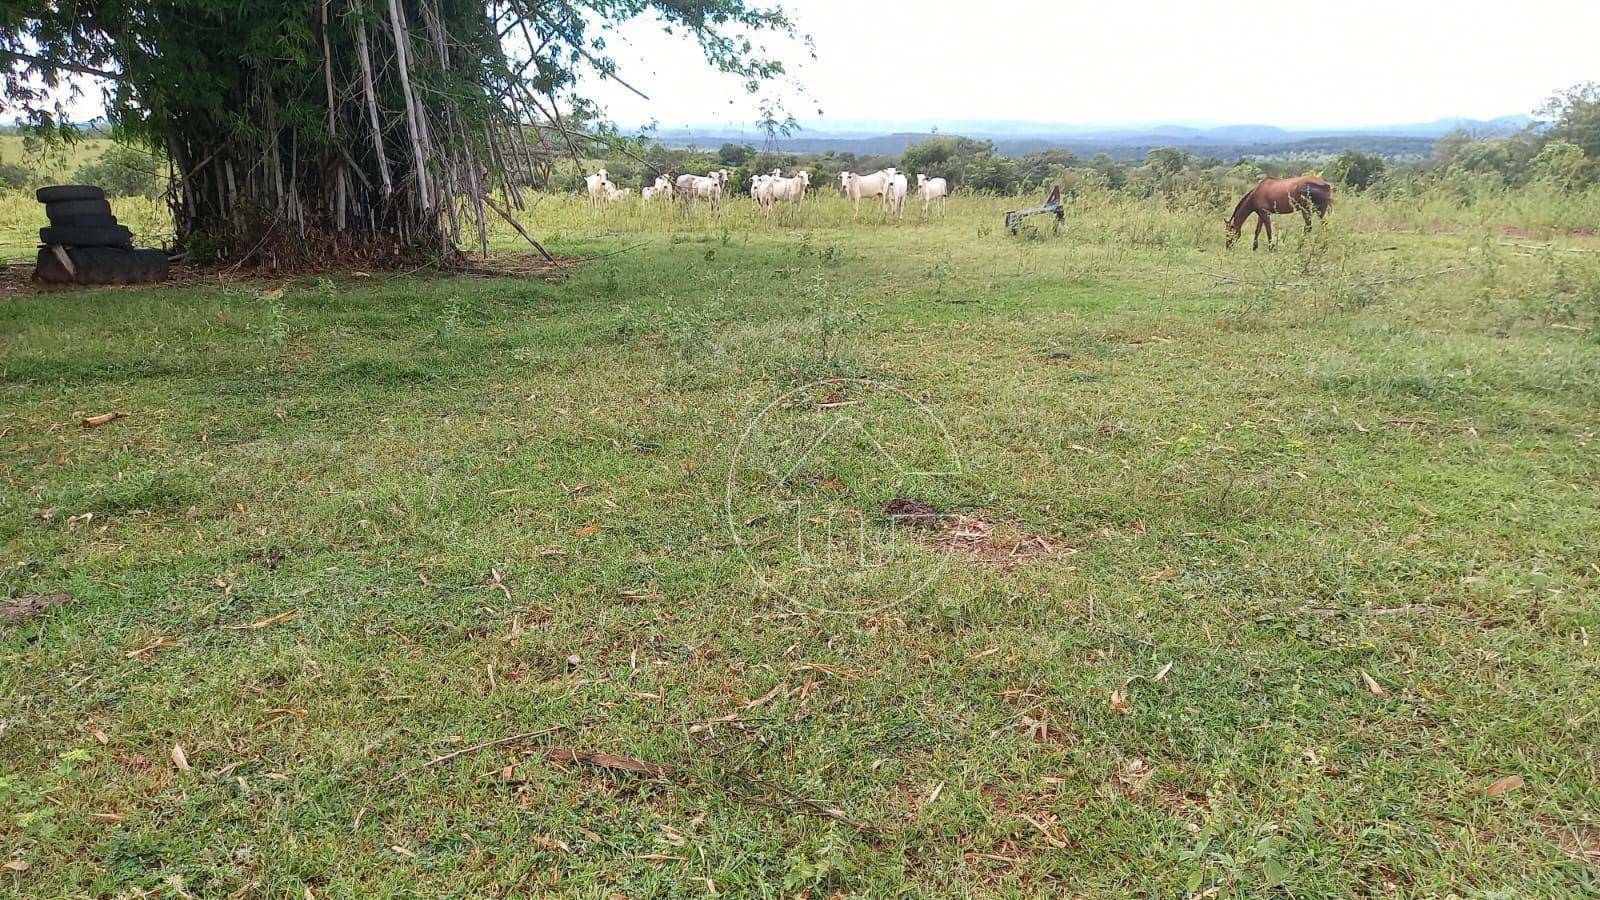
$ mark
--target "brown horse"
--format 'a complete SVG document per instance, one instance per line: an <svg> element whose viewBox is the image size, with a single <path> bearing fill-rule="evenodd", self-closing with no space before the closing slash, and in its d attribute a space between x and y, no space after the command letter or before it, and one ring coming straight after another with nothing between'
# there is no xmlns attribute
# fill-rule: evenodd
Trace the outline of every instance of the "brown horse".
<svg viewBox="0 0 1600 900"><path fill-rule="evenodd" d="M1303 216L1307 233L1312 229L1311 212L1314 208L1319 218L1324 217L1332 202L1331 184L1313 175L1287 179L1265 178L1240 200L1230 219L1225 220L1228 234L1226 245L1230 249L1241 235L1244 222L1253 214L1257 216L1257 220L1252 249L1258 249L1261 232L1265 227L1270 248L1273 240L1270 214L1285 214L1298 211Z"/></svg>

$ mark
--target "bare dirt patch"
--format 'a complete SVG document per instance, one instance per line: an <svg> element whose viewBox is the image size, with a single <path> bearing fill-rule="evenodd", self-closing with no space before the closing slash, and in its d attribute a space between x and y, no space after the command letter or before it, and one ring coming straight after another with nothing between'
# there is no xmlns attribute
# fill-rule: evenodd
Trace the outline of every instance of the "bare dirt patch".
<svg viewBox="0 0 1600 900"><path fill-rule="evenodd" d="M1600 826L1585 824L1573 825L1549 825L1550 840L1573 859L1600 867Z"/></svg>
<svg viewBox="0 0 1600 900"><path fill-rule="evenodd" d="M48 608L70 602L72 597L62 591L48 594L23 596L0 602L0 622L13 622L26 620L38 615Z"/></svg>
<svg viewBox="0 0 1600 900"><path fill-rule="evenodd" d="M885 514L893 524L918 530L924 544L949 554L962 556L979 562L1010 567L1038 559L1074 555L1079 551L1057 540L1029 530L1017 523L986 518L982 516L940 512L924 501L896 497L885 506Z"/></svg>
<svg viewBox="0 0 1600 900"><path fill-rule="evenodd" d="M937 544L946 552L962 554L984 562L1000 565L1011 566L1043 558L1073 555L1078 551L1043 535L1029 531L1017 523L994 521L977 516L953 514L942 519L943 533Z"/></svg>

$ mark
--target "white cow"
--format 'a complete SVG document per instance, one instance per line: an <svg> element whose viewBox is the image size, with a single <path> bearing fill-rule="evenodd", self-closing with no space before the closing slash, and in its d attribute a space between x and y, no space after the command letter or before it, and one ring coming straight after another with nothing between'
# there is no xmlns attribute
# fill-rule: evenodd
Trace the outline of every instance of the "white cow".
<svg viewBox="0 0 1600 900"><path fill-rule="evenodd" d="M856 173L844 173L840 176L845 186L846 196L852 200L854 207L854 215L859 216L860 203L863 196L877 199L882 205L885 201L890 181L889 170L881 170L872 174L863 176Z"/></svg>
<svg viewBox="0 0 1600 900"><path fill-rule="evenodd" d="M687 174L680 176L677 181L676 186L680 198L687 202L706 200L714 211L720 208L724 190L729 174L727 170L717 170L706 176Z"/></svg>
<svg viewBox="0 0 1600 900"><path fill-rule="evenodd" d="M937 200L941 217L944 213L948 193L947 180L941 177L930 178L926 175L918 173L917 177L917 194L922 202L922 213L924 218L928 216L929 208L933 201Z"/></svg>
<svg viewBox="0 0 1600 900"><path fill-rule="evenodd" d="M885 207L893 216L900 217L903 213L903 209L907 194L907 180L905 176L894 168L884 170L889 177L885 192Z"/></svg>
<svg viewBox="0 0 1600 900"><path fill-rule="evenodd" d="M632 192L631 188L619 188L607 182L604 198L605 202L614 204L624 201Z"/></svg>
<svg viewBox="0 0 1600 900"><path fill-rule="evenodd" d="M774 176L766 174L758 174L752 177L750 184L750 197L765 211L770 211L769 184Z"/></svg>
<svg viewBox="0 0 1600 900"><path fill-rule="evenodd" d="M786 202L798 213L810 184L810 176L808 171L800 170L793 177L787 178L776 176L769 183L768 191L772 196L772 203Z"/></svg>
<svg viewBox="0 0 1600 900"><path fill-rule="evenodd" d="M592 175L585 177L588 196L591 206L597 205L606 195L608 187L613 187L609 181L607 170L602 168Z"/></svg>
<svg viewBox="0 0 1600 900"><path fill-rule="evenodd" d="M673 198L673 180L665 173L656 177L653 186L644 188L640 195L646 199L652 199L656 197L664 197L669 200Z"/></svg>

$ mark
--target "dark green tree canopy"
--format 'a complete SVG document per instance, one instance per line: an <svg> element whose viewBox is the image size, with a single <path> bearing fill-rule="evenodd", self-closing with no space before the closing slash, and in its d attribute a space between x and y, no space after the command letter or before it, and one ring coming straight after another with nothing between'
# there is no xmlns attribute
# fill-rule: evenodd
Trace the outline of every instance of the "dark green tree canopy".
<svg viewBox="0 0 1600 900"><path fill-rule="evenodd" d="M740 0L96 0L59 0L55 4L0 0L0 96L39 129L67 129L52 99L99 75L109 116L120 135L166 155L176 188L172 198L180 242L238 258L297 234L295 243L398 256L421 250L449 255L474 226L481 242L487 215L510 215L523 186L542 184L557 154L580 155L592 141L609 138L592 107L571 93L585 71L626 84L606 50L605 34L616 24L651 14L670 32L698 42L711 66L742 78L750 91L785 70L760 42L764 34L794 32L783 11ZM331 242L307 242L305 234L329 233Z"/></svg>
<svg viewBox="0 0 1600 900"><path fill-rule="evenodd" d="M1347 149L1334 163L1330 173L1336 181L1358 191L1364 191L1382 178L1388 166L1383 158L1376 154L1367 154Z"/></svg>
<svg viewBox="0 0 1600 900"><path fill-rule="evenodd" d="M1551 138L1565 141L1580 147L1589 158L1600 158L1600 84L1587 82L1557 92L1539 109L1539 115L1550 123L1546 134Z"/></svg>

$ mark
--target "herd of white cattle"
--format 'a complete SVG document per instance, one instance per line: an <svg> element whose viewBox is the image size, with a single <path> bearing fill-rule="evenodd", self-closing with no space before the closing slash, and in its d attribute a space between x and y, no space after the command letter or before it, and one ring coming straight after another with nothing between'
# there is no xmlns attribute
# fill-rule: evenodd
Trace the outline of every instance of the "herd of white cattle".
<svg viewBox="0 0 1600 900"><path fill-rule="evenodd" d="M840 172L837 185L840 193L852 201L854 214L859 216L862 199L877 202L883 211L895 217L902 217L908 190L907 176L891 167L864 175L852 172ZM731 174L724 168L705 175L683 174L674 179L666 175L658 176L652 185L643 188L640 193L641 203L677 199L689 205L707 203L712 211L720 209ZM768 215L783 205L798 213L811 186L810 172L798 169L792 176L784 176L780 168L754 176L750 185L750 196ZM589 202L593 208L625 201L633 194L631 188L619 188L610 181L608 170L600 169L586 178ZM916 174L916 194L922 203L922 212L925 217L935 205L942 216L949 191L945 178Z"/></svg>

